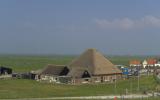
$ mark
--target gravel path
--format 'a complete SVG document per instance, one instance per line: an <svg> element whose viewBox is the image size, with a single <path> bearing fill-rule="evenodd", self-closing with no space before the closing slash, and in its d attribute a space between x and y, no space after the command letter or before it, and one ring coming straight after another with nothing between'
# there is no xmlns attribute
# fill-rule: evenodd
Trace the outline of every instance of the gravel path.
<svg viewBox="0 0 160 100"><path fill-rule="evenodd" d="M140 98L147 98L153 95L142 95L134 94L132 95L123 95L119 96L121 95L113 96L115 95L103 96L86 96L72 97L56 97L42 98L26 98L12 99L0 99L1 100L70 100L83 99L81 100L88 99L111 99L118 98L122 98L126 99L127 97L127 99Z"/></svg>

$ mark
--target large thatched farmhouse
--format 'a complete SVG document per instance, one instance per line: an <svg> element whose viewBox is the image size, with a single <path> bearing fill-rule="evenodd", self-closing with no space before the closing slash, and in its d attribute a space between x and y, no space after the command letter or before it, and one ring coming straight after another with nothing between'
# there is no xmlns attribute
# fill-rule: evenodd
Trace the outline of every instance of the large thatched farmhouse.
<svg viewBox="0 0 160 100"><path fill-rule="evenodd" d="M121 76L122 72L117 68L108 60L101 54L95 49L88 49L88 50L84 52L81 56L71 62L71 64L69 64L70 71L67 76L72 77L72 83L77 83L94 82L106 82L113 81L117 79L121 78Z"/></svg>
<svg viewBox="0 0 160 100"><path fill-rule="evenodd" d="M102 82L100 83L107 82L112 82L116 80L121 78L122 76L122 72L116 67L107 59L100 53L95 49L89 49L86 51L81 55L70 63L69 65L65 66L61 66L49 65L38 74L38 79L41 80L45 80L49 79L51 81L61 83L70 83L74 84L87 83L95 83Z"/></svg>

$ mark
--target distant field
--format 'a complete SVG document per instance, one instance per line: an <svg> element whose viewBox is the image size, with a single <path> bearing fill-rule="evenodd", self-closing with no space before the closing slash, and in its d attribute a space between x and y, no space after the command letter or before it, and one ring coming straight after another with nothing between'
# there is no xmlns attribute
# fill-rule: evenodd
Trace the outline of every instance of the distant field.
<svg viewBox="0 0 160 100"><path fill-rule="evenodd" d="M22 56L8 55L4 55L2 56L1 54L0 59L0 65L3 66L7 66L13 68L13 71L16 72L25 72L33 70L36 70L42 68L48 64L55 64L66 65L70 63L73 59L77 57L78 56ZM114 64L123 65L127 65L129 64L129 60L134 59L139 59L141 60L145 57L141 57L135 56L136 57L128 56L107 56L108 59Z"/></svg>
<svg viewBox="0 0 160 100"><path fill-rule="evenodd" d="M127 80L123 80L116 83L116 89L114 83L110 84L102 84L78 85L65 85L44 83L40 83L36 81L32 80L16 79L12 79L14 80L0 80L0 98L24 98L43 97L53 97L72 96L93 96L100 95L121 94L125 94L127 88L129 94L130 93L138 93L137 88L137 79ZM140 80L140 93L143 93L144 90L150 91L154 90L157 84L153 77L151 76L147 77L142 77ZM132 85L131 83L132 81Z"/></svg>
<svg viewBox="0 0 160 100"><path fill-rule="evenodd" d="M71 56L0 56L0 64L1 66L5 66L13 68L13 71L16 72L27 72L32 70L36 70L44 67L48 64L67 64L75 57Z"/></svg>

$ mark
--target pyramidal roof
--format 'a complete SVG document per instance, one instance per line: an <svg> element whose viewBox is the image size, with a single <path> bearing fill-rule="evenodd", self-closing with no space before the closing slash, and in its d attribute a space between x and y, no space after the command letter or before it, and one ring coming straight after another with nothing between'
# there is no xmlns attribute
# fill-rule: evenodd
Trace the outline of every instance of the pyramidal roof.
<svg viewBox="0 0 160 100"><path fill-rule="evenodd" d="M83 53L78 58L74 60L69 64L70 70L69 76L70 74L72 77L72 74L76 73L80 73L77 71L80 70L78 71L86 70L92 75L100 75L109 74L122 73L119 69L115 67L112 63L99 52L95 49L89 49L87 50Z"/></svg>

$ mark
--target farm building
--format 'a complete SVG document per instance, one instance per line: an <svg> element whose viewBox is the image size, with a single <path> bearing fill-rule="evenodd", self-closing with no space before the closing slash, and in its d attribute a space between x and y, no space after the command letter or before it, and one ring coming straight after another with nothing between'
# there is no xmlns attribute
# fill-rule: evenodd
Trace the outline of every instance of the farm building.
<svg viewBox="0 0 160 100"><path fill-rule="evenodd" d="M122 71L120 70L116 67L107 59L100 53L95 49L89 49L86 51L76 59L71 62L68 66L69 66L70 72L66 75L69 77L71 77L71 83L75 84L82 83L93 83L102 82L100 83L107 82L112 82L116 80L121 78L122 76Z"/></svg>
<svg viewBox="0 0 160 100"><path fill-rule="evenodd" d="M157 63L157 60L152 58L148 59L147 60L147 64L146 68L148 71L148 73L153 73L154 72L156 68L155 64Z"/></svg>
<svg viewBox="0 0 160 100"><path fill-rule="evenodd" d="M141 61L137 60L131 60L129 63L130 67L140 67L141 65Z"/></svg>
<svg viewBox="0 0 160 100"><path fill-rule="evenodd" d="M25 72L27 73L13 73L12 76L13 78L24 79L30 79L34 80L36 75L36 74L29 72Z"/></svg>
<svg viewBox="0 0 160 100"><path fill-rule="evenodd" d="M158 62L155 64L155 66L159 68L160 66L160 59L156 61Z"/></svg>
<svg viewBox="0 0 160 100"><path fill-rule="evenodd" d="M95 49L89 49L86 51L81 55L77 58L75 59L69 64L67 66L63 65L50 65L52 64L47 65L44 69L33 72L31 73L36 74L36 75L35 79L39 81L47 81L55 83L69 83L74 84L89 83L93 83L102 82L100 83L107 82L112 82L122 78L122 71L119 69L114 65L100 53Z"/></svg>
<svg viewBox="0 0 160 100"><path fill-rule="evenodd" d="M147 66L152 67L154 67L157 62L157 60L155 59L148 59L147 62Z"/></svg>
<svg viewBox="0 0 160 100"><path fill-rule="evenodd" d="M1 66L0 69L0 75L11 74L12 74L12 69L10 68L5 67Z"/></svg>
<svg viewBox="0 0 160 100"><path fill-rule="evenodd" d="M152 73L152 74L157 70L155 69L159 69L160 63L160 62L157 61L159 60L152 58L148 58L150 59L145 60L142 62L141 62L138 60L134 60L130 61L130 66L132 69L132 71L134 67L135 69L135 70L139 72L141 74L147 74Z"/></svg>
<svg viewBox="0 0 160 100"><path fill-rule="evenodd" d="M146 67L148 64L147 60L145 60L142 62L143 68L147 68Z"/></svg>
<svg viewBox="0 0 160 100"><path fill-rule="evenodd" d="M46 81L58 83L60 82L59 78L62 76L66 76L69 71L69 70L66 66L62 65L52 65L50 64L48 65L43 69L36 73L37 74L35 78L36 78L36 80L42 81Z"/></svg>

